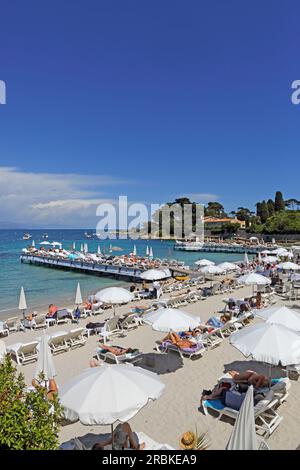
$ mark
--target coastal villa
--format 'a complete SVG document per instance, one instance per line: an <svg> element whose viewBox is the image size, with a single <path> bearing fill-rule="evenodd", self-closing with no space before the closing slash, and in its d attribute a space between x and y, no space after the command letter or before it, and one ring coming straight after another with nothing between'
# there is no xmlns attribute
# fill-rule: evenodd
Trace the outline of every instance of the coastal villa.
<svg viewBox="0 0 300 470"><path fill-rule="evenodd" d="M220 229L222 228L229 223L234 224L239 224L241 229L245 229L246 225L245 221L238 220L237 218L232 218L226 217L222 218L212 217L204 217L204 221L205 227L207 230L216 229Z"/></svg>

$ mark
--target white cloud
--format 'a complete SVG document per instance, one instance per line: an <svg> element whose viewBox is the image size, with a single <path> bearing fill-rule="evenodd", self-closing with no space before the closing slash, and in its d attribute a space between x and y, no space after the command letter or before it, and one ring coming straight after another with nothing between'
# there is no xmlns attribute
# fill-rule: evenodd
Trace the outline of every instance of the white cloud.
<svg viewBox="0 0 300 470"><path fill-rule="evenodd" d="M80 175L76 174L44 173L23 172L15 168L5 167L0 167L0 219L17 223L22 226L38 226L53 227L62 225L75 227L96 226L96 207L102 202L112 202L111 198L107 196L106 191L110 190L112 186L116 187L127 182L118 178L102 175Z"/></svg>

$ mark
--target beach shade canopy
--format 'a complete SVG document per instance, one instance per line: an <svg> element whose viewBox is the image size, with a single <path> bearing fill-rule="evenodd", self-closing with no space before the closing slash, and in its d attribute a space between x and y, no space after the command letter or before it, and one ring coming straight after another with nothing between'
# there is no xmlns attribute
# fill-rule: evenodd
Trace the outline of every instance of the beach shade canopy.
<svg viewBox="0 0 300 470"><path fill-rule="evenodd" d="M201 267L208 266L216 264L212 261L205 259L201 259L195 262L195 264L199 266L203 266Z"/></svg>
<svg viewBox="0 0 300 470"><path fill-rule="evenodd" d="M152 326L153 330L163 332L172 332L187 331L196 328L201 322L200 318L192 315L184 311L179 309L169 308L161 308L143 316L143 321L148 324Z"/></svg>
<svg viewBox="0 0 300 470"><path fill-rule="evenodd" d="M121 304L129 302L134 298L133 294L126 289L125 288L117 287L111 287L103 289L96 293L95 298L98 301L109 304Z"/></svg>
<svg viewBox="0 0 300 470"><path fill-rule="evenodd" d="M165 387L156 374L141 368L128 364L117 364L113 365L103 364L99 367L96 367L84 370L80 375L75 377L62 387L59 392L59 396L61 404L64 408L65 418L71 421L75 421L79 420L83 425L112 425L117 421L125 422L129 420L138 413L138 411L146 405L149 400L155 400L160 397Z"/></svg>
<svg viewBox="0 0 300 470"><path fill-rule="evenodd" d="M209 266L205 266L201 268L200 267L200 272L206 274L220 274L224 273L224 270L217 266L213 265L207 265Z"/></svg>
<svg viewBox="0 0 300 470"><path fill-rule="evenodd" d="M240 267L237 265L233 263L228 262L224 262L217 265L221 270L226 272L227 271L240 270Z"/></svg>
<svg viewBox="0 0 300 470"><path fill-rule="evenodd" d="M249 273L251 274L246 274L241 276L237 279L237 283L241 284L250 285L267 285L271 284L271 280L264 276L259 274L253 273Z"/></svg>
<svg viewBox="0 0 300 470"><path fill-rule="evenodd" d="M293 271L298 270L300 270L300 265L297 264L289 261L281 263L275 266L280 269Z"/></svg>
<svg viewBox="0 0 300 470"><path fill-rule="evenodd" d="M152 269L142 272L140 276L140 277L145 280L149 280L151 281L164 279L168 277L170 277L171 273L168 274L165 270Z"/></svg>
<svg viewBox="0 0 300 470"><path fill-rule="evenodd" d="M82 303L82 298L80 286L80 283L78 282L76 291L75 302L76 305L81 305Z"/></svg>
<svg viewBox="0 0 300 470"><path fill-rule="evenodd" d="M27 309L27 306L25 294L23 286L22 285L20 293L19 304L18 308L23 311Z"/></svg>
<svg viewBox="0 0 300 470"><path fill-rule="evenodd" d="M245 252L244 257L244 262L245 264L249 264L249 260L247 252Z"/></svg>
<svg viewBox="0 0 300 470"><path fill-rule="evenodd" d="M252 384L248 389L238 414L237 418L235 422L234 428L226 448L228 450L256 450L258 449L256 432L255 425L254 409L253 390Z"/></svg>
<svg viewBox="0 0 300 470"><path fill-rule="evenodd" d="M297 333L281 325L268 323L260 323L234 333L230 337L230 343L243 353L245 357L251 357L255 360L274 365L280 365L285 366L300 363L300 335Z"/></svg>
<svg viewBox="0 0 300 470"><path fill-rule="evenodd" d="M51 243L47 241L44 241L39 244L41 245L51 245Z"/></svg>
<svg viewBox="0 0 300 470"><path fill-rule="evenodd" d="M266 323L275 324L281 325L294 331L300 332L300 314L296 311L285 306L276 306L278 307L273 307L262 309L256 312L256 316L266 321Z"/></svg>
<svg viewBox="0 0 300 470"><path fill-rule="evenodd" d="M53 361L53 357L50 348L49 343L48 345L49 337L44 333L39 341L37 364L34 377L38 380L41 373L43 373L45 381L48 381L56 376L56 372Z"/></svg>

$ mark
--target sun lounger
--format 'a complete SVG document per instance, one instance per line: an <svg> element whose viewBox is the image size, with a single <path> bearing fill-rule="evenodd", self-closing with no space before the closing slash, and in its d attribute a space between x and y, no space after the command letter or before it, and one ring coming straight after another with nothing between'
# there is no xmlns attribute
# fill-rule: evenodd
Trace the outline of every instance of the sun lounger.
<svg viewBox="0 0 300 470"><path fill-rule="evenodd" d="M104 362L108 359L117 364L127 362L135 363L140 361L142 357L142 353L138 350L136 349L131 352L128 352L124 354L120 355L116 355L111 352L104 349L100 347L100 348L97 349L96 355L99 360L102 359Z"/></svg>
<svg viewBox="0 0 300 470"><path fill-rule="evenodd" d="M221 328L217 328L211 332L204 333L202 336L202 340L207 349L211 348L211 349L220 345L223 340L222 336L218 334L220 329Z"/></svg>
<svg viewBox="0 0 300 470"><path fill-rule="evenodd" d="M176 345L172 343L169 341L156 341L156 350L161 353L162 352L166 353L170 351L173 351L179 354L182 359L186 356L190 359L194 357L202 357L205 351L205 349L202 343L195 343L194 347L186 348L180 348Z"/></svg>
<svg viewBox="0 0 300 470"><path fill-rule="evenodd" d="M21 344L23 343L17 343L6 347L7 354L9 354L14 357L15 357L16 361L19 365L21 364L23 365L29 362L31 362L37 359L37 355L38 353L37 348L38 344L37 340L32 342L28 343Z"/></svg>
<svg viewBox="0 0 300 470"><path fill-rule="evenodd" d="M8 329L10 333L16 331L18 331L18 327L19 319L18 317L12 317L5 320L4 324L6 329Z"/></svg>
<svg viewBox="0 0 300 470"><path fill-rule="evenodd" d="M147 435L142 432L138 432L137 434L139 442L139 443L144 442L145 444L145 450L175 450L174 448L167 444L162 444L158 443L152 439Z"/></svg>
<svg viewBox="0 0 300 470"><path fill-rule="evenodd" d="M35 317L34 320L33 328L35 329L46 328L48 327L46 320L46 315L39 315Z"/></svg>
<svg viewBox="0 0 300 470"><path fill-rule="evenodd" d="M9 330L6 326L5 323L1 322L0 323L0 336L9 336Z"/></svg>
<svg viewBox="0 0 300 470"><path fill-rule="evenodd" d="M129 329L133 329L137 328L140 324L136 315L134 314L132 314L125 317L125 318L119 321L119 328L128 330Z"/></svg>
<svg viewBox="0 0 300 470"><path fill-rule="evenodd" d="M49 345L53 354L66 351L69 349L69 345L67 342L68 333L64 332L61 333L51 337L50 338L48 342Z"/></svg>
<svg viewBox="0 0 300 470"><path fill-rule="evenodd" d="M68 323L68 321L69 311L66 309L60 309L62 310L58 310L56 316L56 323L57 325L61 324Z"/></svg>
<svg viewBox="0 0 300 470"><path fill-rule="evenodd" d="M84 346L86 342L86 338L83 336L85 329L86 328L78 328L70 330L65 339L66 342L71 348L72 349L78 346Z"/></svg>

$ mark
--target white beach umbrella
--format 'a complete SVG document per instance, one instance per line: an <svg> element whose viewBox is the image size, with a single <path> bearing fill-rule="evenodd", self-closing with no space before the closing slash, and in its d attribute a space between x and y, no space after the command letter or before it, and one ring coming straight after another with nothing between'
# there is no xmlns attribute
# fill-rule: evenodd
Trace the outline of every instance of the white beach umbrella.
<svg viewBox="0 0 300 470"><path fill-rule="evenodd" d="M220 274L225 273L223 272L225 271L218 266L212 265L208 265L201 268L200 267L200 272L204 273L205 274Z"/></svg>
<svg viewBox="0 0 300 470"><path fill-rule="evenodd" d="M85 245L81 244L80 249L81 252L85 251L84 250L84 246Z"/></svg>
<svg viewBox="0 0 300 470"><path fill-rule="evenodd" d="M115 305L127 303L134 299L134 295L125 288L117 287L111 287L103 289L96 293L95 297L97 301L100 301L104 303L114 305L114 316L115 314Z"/></svg>
<svg viewBox="0 0 300 470"><path fill-rule="evenodd" d="M59 242L57 242L55 241L50 244L54 247L56 246L61 247L62 247L62 244Z"/></svg>
<svg viewBox="0 0 300 470"><path fill-rule="evenodd" d="M73 421L79 420L83 425L112 425L117 421L125 422L129 420L138 413L138 411L146 405L149 400L155 400L160 397L165 387L156 374L141 368L128 364L119 364L111 365L103 364L99 367L96 367L84 370L80 375L73 378L59 390L59 395L61 404L64 408L64 412L66 419Z"/></svg>
<svg viewBox="0 0 300 470"><path fill-rule="evenodd" d="M205 266L215 265L216 264L212 261L205 259L201 259L195 262L196 265L204 267Z"/></svg>
<svg viewBox="0 0 300 470"><path fill-rule="evenodd" d="M222 271L228 272L226 271L232 271L236 270L240 271L240 267L237 265L233 263L228 262L224 262L217 265Z"/></svg>
<svg viewBox="0 0 300 470"><path fill-rule="evenodd" d="M196 328L201 322L200 317L196 317L184 311L179 309L169 308L161 308L143 316L143 321L148 324L152 325L153 330L157 331L166 332L187 331L187 330Z"/></svg>
<svg viewBox="0 0 300 470"><path fill-rule="evenodd" d="M49 344L48 345L49 337L44 333L40 339L38 353L37 364L34 377L38 380L41 373L43 373L45 381L48 381L56 376L56 371L55 369Z"/></svg>
<svg viewBox="0 0 300 470"><path fill-rule="evenodd" d="M76 292L75 301L76 306L77 305L81 305L82 303L82 298L80 284L78 281Z"/></svg>
<svg viewBox="0 0 300 470"><path fill-rule="evenodd" d="M33 239L32 242L31 246L34 247L35 247L35 241Z"/></svg>
<svg viewBox="0 0 300 470"><path fill-rule="evenodd" d="M40 242L40 245L46 245L44 246L49 245L47 246L51 245L51 243L47 241L42 241L44 242Z"/></svg>
<svg viewBox="0 0 300 470"><path fill-rule="evenodd" d="M133 250L132 255L135 256L137 255L137 251L136 246L135 244Z"/></svg>
<svg viewBox="0 0 300 470"><path fill-rule="evenodd" d="M77 243L73 242L72 247L73 251L77 250L76 249L76 244Z"/></svg>
<svg viewBox="0 0 300 470"><path fill-rule="evenodd" d="M84 249L85 253L88 253L88 245L86 242L84 245Z"/></svg>
<svg viewBox="0 0 300 470"><path fill-rule="evenodd" d="M257 311L256 316L266 321L266 323L275 324L281 325L294 331L300 332L300 314L296 311L285 306L276 306L278 307L273 307L262 309Z"/></svg>
<svg viewBox="0 0 300 470"><path fill-rule="evenodd" d="M273 365L278 365L280 362L282 366L300 364L300 334L289 329L281 325L268 323L260 323L234 333L230 337L230 343L243 353L245 357L251 357L255 360L267 363Z"/></svg>
<svg viewBox="0 0 300 470"><path fill-rule="evenodd" d="M267 263L268 264L273 263L278 261L278 258L275 256L267 256L263 258L262 261L263 263Z"/></svg>
<svg viewBox="0 0 300 470"><path fill-rule="evenodd" d="M149 247L147 244L146 251L146 256L149 256Z"/></svg>
<svg viewBox="0 0 300 470"><path fill-rule="evenodd" d="M150 281L164 279L167 277L169 277L165 271L163 270L154 269L150 269L150 270L145 271L142 273L141 273L140 277L145 280L152 280Z"/></svg>
<svg viewBox="0 0 300 470"><path fill-rule="evenodd" d="M241 276L237 279L237 283L239 284L252 285L267 285L271 284L271 280L264 276L256 273L249 273L251 274L246 274Z"/></svg>
<svg viewBox="0 0 300 470"><path fill-rule="evenodd" d="M283 248L278 248L276 249L271 251L271 254L274 254L280 256L285 256L288 251L287 249Z"/></svg>
<svg viewBox="0 0 300 470"><path fill-rule="evenodd" d="M256 450L258 449L256 432L255 425L254 409L253 390L252 384L248 389L238 414L237 418L235 422L234 428L226 448L228 450Z"/></svg>
<svg viewBox="0 0 300 470"><path fill-rule="evenodd" d="M101 248L99 243L97 250L97 254L99 255L103 254L101 252Z"/></svg>
<svg viewBox="0 0 300 470"><path fill-rule="evenodd" d="M266 249L266 250L261 251L261 254L263 254L267 255L272 253L272 251Z"/></svg>
<svg viewBox="0 0 300 470"><path fill-rule="evenodd" d="M300 265L297 264L289 261L281 263L279 263L276 267L280 269L287 270L291 271L300 270Z"/></svg>
<svg viewBox="0 0 300 470"><path fill-rule="evenodd" d="M25 294L23 286L21 288L19 300L19 304L18 309L23 311L24 312L27 308L27 306Z"/></svg>
<svg viewBox="0 0 300 470"><path fill-rule="evenodd" d="M150 247L149 252L149 257L153 257L153 252L152 247Z"/></svg>
<svg viewBox="0 0 300 470"><path fill-rule="evenodd" d="M249 264L249 260L247 252L245 252L244 257L244 262L245 264Z"/></svg>

